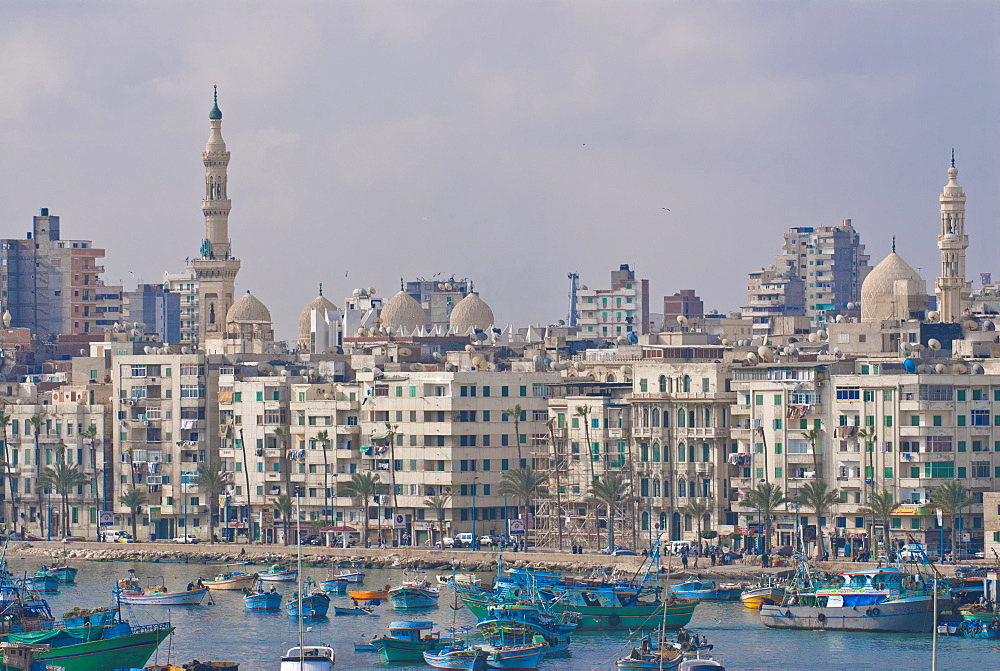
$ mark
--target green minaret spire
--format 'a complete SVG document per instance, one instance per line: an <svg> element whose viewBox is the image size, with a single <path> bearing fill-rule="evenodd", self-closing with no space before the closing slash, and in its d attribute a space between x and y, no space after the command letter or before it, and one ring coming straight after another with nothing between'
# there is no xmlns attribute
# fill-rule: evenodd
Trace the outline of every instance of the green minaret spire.
<svg viewBox="0 0 1000 671"><path fill-rule="evenodd" d="M217 86L213 86L213 97L214 105L209 115L209 120L222 120L222 114L220 109L217 103Z"/></svg>

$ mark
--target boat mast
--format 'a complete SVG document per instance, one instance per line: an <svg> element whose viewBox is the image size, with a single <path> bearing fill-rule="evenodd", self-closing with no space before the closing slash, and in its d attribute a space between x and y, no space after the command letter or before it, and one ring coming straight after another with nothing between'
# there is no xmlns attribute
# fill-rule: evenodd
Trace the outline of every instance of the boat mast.
<svg viewBox="0 0 1000 671"><path fill-rule="evenodd" d="M300 670L304 668L304 639L302 601L303 588L302 575L301 534L299 531L300 505L299 488L295 486L296 531L297 543L297 571L298 591L297 595L298 603L297 617L298 623L299 666Z"/></svg>

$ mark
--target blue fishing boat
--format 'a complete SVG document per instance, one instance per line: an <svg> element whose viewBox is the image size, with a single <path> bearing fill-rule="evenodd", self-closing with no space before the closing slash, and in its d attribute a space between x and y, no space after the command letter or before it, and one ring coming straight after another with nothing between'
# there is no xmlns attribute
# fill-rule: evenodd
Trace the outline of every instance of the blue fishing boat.
<svg viewBox="0 0 1000 671"><path fill-rule="evenodd" d="M286 611L289 616L316 617L327 615L330 605L330 597L321 591L315 591L300 598L296 592L286 606Z"/></svg>
<svg viewBox="0 0 1000 671"><path fill-rule="evenodd" d="M442 637L439 632L424 634L434 627L433 623L428 621L394 621L389 624L389 635L372 639L370 643L381 653L387 662L403 662L422 661L422 652L439 650L457 644L456 638Z"/></svg>
<svg viewBox="0 0 1000 671"><path fill-rule="evenodd" d="M51 565L43 566L35 575L36 578L49 577L56 579L59 583L73 583L78 572L78 569L70 566L63 560L56 559Z"/></svg>
<svg viewBox="0 0 1000 671"><path fill-rule="evenodd" d="M273 585L269 590L265 590L262 583L259 581L251 588L244 589L244 598L246 610L267 611L279 610L281 606L282 595L276 591Z"/></svg>
<svg viewBox="0 0 1000 671"><path fill-rule="evenodd" d="M57 592L60 583L57 578L50 576L37 576L25 578L25 584L26 588L40 592L51 593Z"/></svg>
<svg viewBox="0 0 1000 671"><path fill-rule="evenodd" d="M337 616L360 615L373 615L374 613L373 609L369 608L364 608L359 606L350 608L346 608L338 606L334 606L334 614Z"/></svg>
<svg viewBox="0 0 1000 671"><path fill-rule="evenodd" d="M979 620L963 621L959 626L959 630L963 636L970 638L991 639L996 639L1000 638L1000 623L995 622L987 622Z"/></svg>
<svg viewBox="0 0 1000 671"><path fill-rule="evenodd" d="M476 648L486 653L486 669L523 670L532 670L537 669L543 657L547 645L543 643L535 643L526 645L510 646L476 645Z"/></svg>
<svg viewBox="0 0 1000 671"><path fill-rule="evenodd" d="M338 594L346 594L347 592L348 581L342 578L333 578L324 580L319 583L320 589L327 593Z"/></svg>
<svg viewBox="0 0 1000 671"><path fill-rule="evenodd" d="M476 628L489 644L497 646L516 646L544 644L543 654L550 655L565 652L569 647L572 633L576 631L579 625L579 615L570 612L557 615L550 612L544 612L529 604L496 604L488 607L488 614L477 623Z"/></svg>
<svg viewBox="0 0 1000 671"><path fill-rule="evenodd" d="M404 583L399 587L389 590L388 595L393 607L399 609L427 608L436 606L440 595L439 589L433 586L427 581L416 577L412 571L404 570Z"/></svg>
<svg viewBox="0 0 1000 671"><path fill-rule="evenodd" d="M280 564L272 564L267 571L258 574L259 580L267 582L296 582L298 574L297 569L289 569Z"/></svg>

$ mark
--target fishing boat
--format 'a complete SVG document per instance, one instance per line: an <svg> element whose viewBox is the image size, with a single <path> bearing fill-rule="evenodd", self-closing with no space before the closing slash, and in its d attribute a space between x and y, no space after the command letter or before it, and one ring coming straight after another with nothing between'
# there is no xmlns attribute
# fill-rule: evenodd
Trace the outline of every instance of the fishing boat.
<svg viewBox="0 0 1000 671"><path fill-rule="evenodd" d="M333 648L327 645L305 645L305 638L304 617L296 617L297 623L298 645L289 649L281 659L279 671L332 671L335 664L335 652ZM302 598L305 588L302 578L301 534L297 534L297 584L298 588L296 601L299 605L298 612L304 611L301 605ZM295 500L295 518L300 519L300 496L296 495ZM329 597L323 596L329 604Z"/></svg>
<svg viewBox="0 0 1000 671"><path fill-rule="evenodd" d="M424 651L422 655L425 662L433 668L449 670L454 669L473 671L480 671L486 669L487 652L476 648L446 648L439 651Z"/></svg>
<svg viewBox="0 0 1000 671"><path fill-rule="evenodd" d="M241 591L246 588L252 587L257 579L257 574L236 570L232 567L244 565L242 564L237 564L235 565L227 565L227 570L217 575L211 579L203 582L206 587L211 590L230 591Z"/></svg>
<svg viewBox="0 0 1000 671"><path fill-rule="evenodd" d="M773 604L778 602L783 598L784 592L784 588L769 582L750 587L742 592L739 597L744 607L750 610L759 611L763 604Z"/></svg>
<svg viewBox="0 0 1000 671"><path fill-rule="evenodd" d="M82 633L77 630L54 629L27 633L9 634L7 638L12 642L51 645L51 650L38 655L38 659L50 667L55 667L70 671L105 671L109 669L142 668L153 654L158 646L174 629L168 622L144 626L133 626L124 621L113 625Z"/></svg>
<svg viewBox="0 0 1000 671"><path fill-rule="evenodd" d="M363 582L366 574L359 571L350 571L344 570L335 575L331 575L331 579L336 579L343 580L351 584L359 584Z"/></svg>
<svg viewBox="0 0 1000 671"><path fill-rule="evenodd" d="M281 606L282 595L276 591L273 585L266 591L262 582L258 581L252 588L245 589L243 598L246 610L263 611L268 611L279 610Z"/></svg>
<svg viewBox="0 0 1000 671"><path fill-rule="evenodd" d="M206 587L197 587L193 584L189 584L187 590L176 592L168 592L162 577L148 577L146 587L141 586L140 582L134 570L129 570L127 577L118 581L115 592L121 603L132 605L196 605L200 604L208 591Z"/></svg>
<svg viewBox="0 0 1000 671"><path fill-rule="evenodd" d="M369 642L354 642L354 652L378 652L378 649Z"/></svg>
<svg viewBox="0 0 1000 671"><path fill-rule="evenodd" d="M693 658L687 658L682 661L678 667L678 671L726 671L722 662L711 657L695 657Z"/></svg>
<svg viewBox="0 0 1000 671"><path fill-rule="evenodd" d="M533 644L510 646L478 645L474 647L486 653L486 669L525 670L532 670L537 669L548 646L544 643L533 643Z"/></svg>
<svg viewBox="0 0 1000 671"><path fill-rule="evenodd" d="M571 635L579 626L579 615L575 613L564 613L558 616L548 611L542 611L530 604L496 604L489 606L487 615L477 623L476 628L490 645L514 645L545 644L543 654L550 655L561 653L569 648Z"/></svg>
<svg viewBox="0 0 1000 671"><path fill-rule="evenodd" d="M350 608L346 608L338 606L334 606L334 612L336 616L359 615L372 615L374 611L369 608L364 608L359 606Z"/></svg>
<svg viewBox="0 0 1000 671"><path fill-rule="evenodd" d="M472 573L455 573L447 575L438 574L436 578L439 585L449 586L457 584L457 585L477 587L481 585L481 578Z"/></svg>
<svg viewBox="0 0 1000 671"><path fill-rule="evenodd" d="M388 595L393 607L399 609L427 608L436 606L440 595L439 589L431 586L429 582L416 576L413 572L404 570L404 581L400 587L389 590Z"/></svg>
<svg viewBox="0 0 1000 671"><path fill-rule="evenodd" d="M390 585L386 585L382 590L348 590L348 596L359 601L381 601L389 598Z"/></svg>
<svg viewBox="0 0 1000 671"><path fill-rule="evenodd" d="M311 646L297 646L289 649L281 659L279 671L331 671L335 665L335 652L333 648L328 646L313 645Z"/></svg>
<svg viewBox="0 0 1000 671"><path fill-rule="evenodd" d="M699 600L671 596L662 601L652 593L647 593L632 587L607 586L598 588L584 589L550 588L554 596L547 605L555 614L570 611L579 613L581 620L581 629L651 629L659 626L659 622L665 620L667 629L678 629L690 623Z"/></svg>
<svg viewBox="0 0 1000 671"><path fill-rule="evenodd" d="M808 566L807 562L800 560L794 577L780 603L761 606L760 615L763 625L774 628L927 633L932 632L935 616L935 596L926 578L920 575L912 576L896 566L844 572L835 582L822 582ZM945 590L937 595L938 610L950 610L953 603Z"/></svg>
<svg viewBox="0 0 1000 671"><path fill-rule="evenodd" d="M969 621L963 621L959 626L960 631L962 636L971 638L992 639L996 639L1000 638L1000 623L996 622L988 622L977 620L971 620Z"/></svg>
<svg viewBox="0 0 1000 671"><path fill-rule="evenodd" d="M345 580L338 578L333 578L324 580L319 583L320 588L325 592L336 594L346 594L348 582Z"/></svg>
<svg viewBox="0 0 1000 671"><path fill-rule="evenodd" d="M442 637L438 631L428 634L422 633L433 628L433 623L428 621L394 621L389 624L388 635L374 638L369 643L381 653L387 662L403 662L422 661L422 652L440 650L457 644L456 639L449 637Z"/></svg>
<svg viewBox="0 0 1000 671"><path fill-rule="evenodd" d="M709 601L724 601L735 600L740 595L740 586L734 583L721 583L717 586L715 581L701 581L694 578L670 587L678 597L693 598Z"/></svg>
<svg viewBox="0 0 1000 671"><path fill-rule="evenodd" d="M292 597L286 605L286 611L289 616L316 617L325 616L329 610L330 604L330 597L318 589L300 597L298 592L294 593Z"/></svg>
<svg viewBox="0 0 1000 671"><path fill-rule="evenodd" d="M60 584L57 578L50 576L37 576L25 578L25 586L30 589L40 592L52 593L57 592Z"/></svg>
<svg viewBox="0 0 1000 671"><path fill-rule="evenodd" d="M298 572L296 569L288 569L280 564L273 564L265 571L258 574L260 580L266 582L295 582L297 578Z"/></svg>
<svg viewBox="0 0 1000 671"><path fill-rule="evenodd" d="M73 583L78 572L77 568L69 566L64 560L57 560L51 565L47 566L43 566L36 572L35 577L40 578L48 577L56 579L60 583L68 584Z"/></svg>
<svg viewBox="0 0 1000 671"><path fill-rule="evenodd" d="M623 671L641 671L654 669L659 670L677 669L684 658L684 654L678 647L670 646L664 646L657 648L643 647L633 648L630 654L616 661L616 668Z"/></svg>

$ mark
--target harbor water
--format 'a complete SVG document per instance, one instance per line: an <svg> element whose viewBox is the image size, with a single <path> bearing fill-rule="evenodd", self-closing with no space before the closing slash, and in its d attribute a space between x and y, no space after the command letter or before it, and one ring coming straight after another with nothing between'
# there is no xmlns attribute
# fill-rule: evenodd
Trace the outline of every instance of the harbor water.
<svg viewBox="0 0 1000 671"><path fill-rule="evenodd" d="M767 629L760 624L758 614L744 610L739 602L721 603L702 602L688 628L707 637L715 646L713 653L731 669L879 669L929 669L931 664L931 635L850 633ZM280 654L297 643L296 620L282 612L254 612L245 610L241 592L212 592L202 605L173 607L123 607L123 613L141 624L168 620L178 628L149 662L180 664L194 659L239 662L241 671L269 671L278 667ZM337 649L337 669L428 669L423 665L387 664L375 653L354 653L353 644L385 633L389 622L396 619L430 620L443 629L473 625L476 621L465 607L453 610L454 592L442 586L439 607L420 611L396 611L387 602L375 608L376 616L332 616L307 620L306 643L326 643ZM112 585L132 567L144 584L146 577L162 577L170 591L182 589L190 582L215 575L223 567L205 564L100 562L81 561L72 563L80 569L75 585L61 585L58 593L45 596L57 617L71 609L113 604ZM545 659L541 669L615 669L615 660L628 653L637 635L621 632L578 632L567 655ZM960 670L1000 668L1000 640L981 640L956 637L940 637L938 668ZM367 576L361 588L374 589L401 583L400 570L363 568ZM41 564L41 560L11 560L10 567L15 574L34 574ZM328 577L325 568L306 568L303 573L317 581ZM275 583L288 602L296 583ZM332 605L351 607L351 599L345 595L332 595ZM267 567L255 566L248 569L262 572Z"/></svg>

